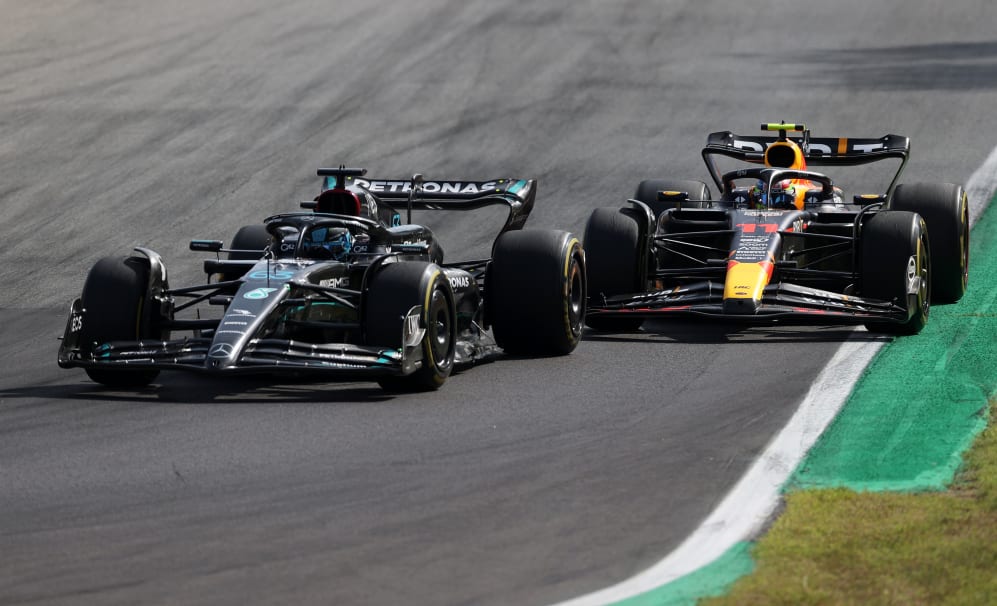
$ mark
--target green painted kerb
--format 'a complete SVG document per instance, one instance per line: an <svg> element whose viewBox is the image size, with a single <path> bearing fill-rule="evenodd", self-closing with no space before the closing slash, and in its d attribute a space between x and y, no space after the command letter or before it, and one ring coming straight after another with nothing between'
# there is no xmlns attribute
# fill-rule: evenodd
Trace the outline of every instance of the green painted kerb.
<svg viewBox="0 0 997 606"><path fill-rule="evenodd" d="M613 606L693 606L699 598L723 595L737 579L752 572L755 565L749 554L750 542L740 542L726 552L719 558L707 566L652 591L618 602Z"/></svg>
<svg viewBox="0 0 997 606"><path fill-rule="evenodd" d="M882 349L855 387L845 406L791 478L786 489L844 487L860 491L907 491L942 490L950 483L961 461L961 455L986 424L988 399L997 389L997 213L997 197L972 229L969 289L958 304L932 307L928 324L919 336L899 338Z"/></svg>

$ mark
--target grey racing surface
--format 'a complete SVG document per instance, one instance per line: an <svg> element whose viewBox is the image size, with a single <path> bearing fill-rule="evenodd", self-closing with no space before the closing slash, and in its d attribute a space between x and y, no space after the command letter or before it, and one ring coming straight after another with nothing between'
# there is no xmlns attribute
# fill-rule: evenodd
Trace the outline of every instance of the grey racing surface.
<svg viewBox="0 0 997 606"><path fill-rule="evenodd" d="M632 576L667 554L708 514L793 412L814 377L852 331L846 327L754 327L651 323L635 334L588 334L572 356L537 359L503 357L456 374L436 393L390 397L371 384L222 379L164 372L148 390L108 390L54 361L69 305L96 259L143 245L163 254L174 286L199 282L201 257L186 248L190 238L230 239L239 227L288 210L318 193L317 166L364 165L373 178L539 178L539 201L527 227L567 228L580 236L594 207L621 206L642 178L708 178L698 154L708 132L727 129L753 135L762 121L804 121L819 136L909 135L914 151L902 181L965 181L997 142L997 6L989 0L788 2L658 1L593 2L225 0L134 1L0 0L0 421L0 604L547 604L586 593ZM426 216L453 261L486 252L498 223L486 214Z"/></svg>

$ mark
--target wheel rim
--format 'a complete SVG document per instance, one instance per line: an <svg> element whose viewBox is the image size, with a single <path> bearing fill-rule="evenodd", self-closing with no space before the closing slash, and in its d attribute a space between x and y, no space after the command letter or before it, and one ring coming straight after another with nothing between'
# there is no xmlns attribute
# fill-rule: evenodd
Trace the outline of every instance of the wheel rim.
<svg viewBox="0 0 997 606"><path fill-rule="evenodd" d="M431 298L427 324L427 338L434 365L438 368L444 368L449 365L450 355L452 348L452 320L449 302L444 292L437 288L433 293Z"/></svg>
<svg viewBox="0 0 997 606"><path fill-rule="evenodd" d="M961 261L961 275L963 290L965 290L968 284L969 254L969 246L970 234L968 216L968 206L966 196L964 193L962 207L960 231Z"/></svg>
<svg viewBox="0 0 997 606"><path fill-rule="evenodd" d="M567 298L567 307L569 326L572 335L576 336L581 334L584 311L585 295L580 268L577 257L573 256L571 265L569 269L569 278L567 284L568 289Z"/></svg>
<svg viewBox="0 0 997 606"><path fill-rule="evenodd" d="M913 294L912 309L919 309L921 314L926 317L928 314L930 306L930 278L928 266L927 249L927 243L926 238L922 235L918 242L916 257L911 257L908 269L908 280L914 277L920 278L916 293Z"/></svg>

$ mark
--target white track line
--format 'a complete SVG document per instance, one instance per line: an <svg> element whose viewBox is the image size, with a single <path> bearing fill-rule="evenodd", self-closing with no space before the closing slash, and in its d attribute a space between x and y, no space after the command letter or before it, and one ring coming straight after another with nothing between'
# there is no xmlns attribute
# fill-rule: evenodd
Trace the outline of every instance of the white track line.
<svg viewBox="0 0 997 606"><path fill-rule="evenodd" d="M648 592L710 564L739 542L752 539L763 527L778 506L782 487L824 430L834 418L852 390L856 380L882 346L882 342L848 340L842 344L812 385L796 413L714 511L681 545L652 567L616 585L560 603L555 606L598 606L616 602ZM997 146L986 160L970 177L966 185L970 206L970 224L975 224L997 189Z"/></svg>

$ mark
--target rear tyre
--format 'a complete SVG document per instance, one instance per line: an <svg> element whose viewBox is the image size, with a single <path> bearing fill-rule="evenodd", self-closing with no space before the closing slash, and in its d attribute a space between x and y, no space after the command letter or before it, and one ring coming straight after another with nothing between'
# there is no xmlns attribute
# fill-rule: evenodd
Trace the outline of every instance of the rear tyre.
<svg viewBox="0 0 997 606"><path fill-rule="evenodd" d="M696 180L658 179L640 181L633 197L647 205L653 210L656 219L664 210L677 207L677 203L673 201L658 201L658 192L664 191L669 192L683 192L688 194L688 199L692 202L684 202L683 206L689 208L701 208L709 205L702 201L709 201L711 197L710 190L704 182Z"/></svg>
<svg viewBox="0 0 997 606"><path fill-rule="evenodd" d="M452 372L456 350L456 317L454 295L448 281L440 268L434 264L421 262L399 262L384 266L371 279L365 305L364 327L367 344L393 349L402 349L402 332L406 314L414 306L423 306L419 325L426 330L420 345L423 356L422 366L410 375L378 379L379 385L387 391L396 393L426 391L438 389Z"/></svg>
<svg viewBox="0 0 997 606"><path fill-rule="evenodd" d="M485 282L485 296L489 321L497 344L508 353L518 355L565 355L574 350L581 338L586 307L586 282L585 257L579 240L568 232L549 230L517 230L503 233L497 241Z"/></svg>
<svg viewBox="0 0 997 606"><path fill-rule="evenodd" d="M922 216L926 223L931 255L932 277L932 303L955 303L964 295L968 282L970 232L967 196L961 186L947 183L916 183L897 186L890 203L890 209L914 212Z"/></svg>
<svg viewBox="0 0 997 606"><path fill-rule="evenodd" d="M913 212L897 211L882 211L870 217L863 225L861 239L862 269L862 297L891 301L906 307L908 318L905 323L869 322L865 324L868 330L896 335L911 335L919 333L926 323L930 311L931 291L931 258L926 226L923 218Z"/></svg>
<svg viewBox="0 0 997 606"><path fill-rule="evenodd" d="M149 265L148 260L138 257L106 257L99 260L89 272L82 291L81 304L85 314L80 336L81 349L86 353L92 352L95 347L113 341L135 341L143 339L162 338L155 333L151 306L148 301ZM160 371L153 369L86 368L86 373L95 382L112 387L139 387L149 385L158 375Z"/></svg>
<svg viewBox="0 0 997 606"><path fill-rule="evenodd" d="M228 254L228 260L258 260L262 258L264 249L270 244L271 238L264 224L254 224L241 227L236 233L228 247L234 250ZM235 280L243 276L244 272L229 272L222 274L222 281Z"/></svg>
<svg viewBox="0 0 997 606"><path fill-rule="evenodd" d="M645 291L643 264L640 248L640 226L637 220L624 209L610 208L597 208L592 214L587 223L584 236L588 283L589 307L603 305L605 298L618 295ZM593 330L618 332L637 330L644 320L636 317L600 316L589 314L584 321Z"/></svg>

